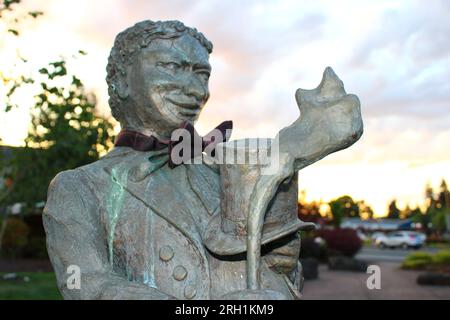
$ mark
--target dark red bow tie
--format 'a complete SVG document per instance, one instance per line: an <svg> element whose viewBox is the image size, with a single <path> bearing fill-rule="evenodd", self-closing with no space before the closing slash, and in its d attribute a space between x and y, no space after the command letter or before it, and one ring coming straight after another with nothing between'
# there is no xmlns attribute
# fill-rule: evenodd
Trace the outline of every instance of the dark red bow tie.
<svg viewBox="0 0 450 320"><path fill-rule="evenodd" d="M155 151L167 148L169 157L168 165L172 169L181 164L174 160L173 150L179 143L183 142L183 136L172 140L160 140L153 136L148 136L138 132L130 130L122 130L116 138L114 146L130 147L138 151ZM225 121L220 124L213 130L203 137L199 135L192 124L187 121L185 121L181 124L179 129L184 129L186 134L188 134L190 138L190 158L193 158L201 154L209 145L214 144L212 148L207 148L211 151L211 155L214 156L215 146L219 143L227 141L230 137L232 128L232 121ZM181 150L180 156L183 161L188 160Z"/></svg>

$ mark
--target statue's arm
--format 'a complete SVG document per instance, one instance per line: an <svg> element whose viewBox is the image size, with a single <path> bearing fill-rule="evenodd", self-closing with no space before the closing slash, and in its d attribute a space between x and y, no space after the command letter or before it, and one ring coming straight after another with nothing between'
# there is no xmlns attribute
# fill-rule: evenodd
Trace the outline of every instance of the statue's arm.
<svg viewBox="0 0 450 320"><path fill-rule="evenodd" d="M107 239L101 226L96 203L92 194L86 185L81 174L71 171L58 174L50 184L47 202L43 215L43 221L47 236L47 245L48 253L55 271L59 289L65 299L140 299L144 300L159 299L171 299L172 297L158 290L139 283L129 281L125 278L114 273L108 260ZM68 269L70 265L79 267L80 273L80 288L69 288L67 284L68 278L75 274L72 268L68 274Z"/></svg>

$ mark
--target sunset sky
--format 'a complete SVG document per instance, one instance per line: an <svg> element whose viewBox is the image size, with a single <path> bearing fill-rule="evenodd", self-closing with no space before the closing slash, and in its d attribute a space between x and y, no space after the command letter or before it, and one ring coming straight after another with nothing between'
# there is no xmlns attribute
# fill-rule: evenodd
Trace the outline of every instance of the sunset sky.
<svg viewBox="0 0 450 320"><path fill-rule="evenodd" d="M450 2L446 0L415 1L411 0L399 1L310 1L288 0L258 1L104 0L47 0L43 1L23 1L27 9L44 11L44 16L24 24L19 38L5 36L5 26L0 23L0 58L2 71L11 65L17 51L30 60L30 67L40 67L63 56L69 57L81 48L89 55L70 62L69 66L99 98L99 107L105 114L109 112L105 79L107 58L116 34L140 20L180 20L202 32L214 45L211 61L213 70L210 82L211 97L197 126L200 133L205 133L222 120L232 119L235 127L232 138L253 137L272 137L283 127L294 121L299 113L294 98L296 88L310 89L318 86L325 66L331 66L344 83L347 91L360 97L365 129L362 139L349 149L335 154L301 171L299 177L300 189L306 189L308 200L319 199L328 200L346 194L356 199L364 199L374 208L377 215L385 214L388 201L397 197L400 206L420 204L423 200L424 186L428 182L437 187L442 178L450 179ZM28 109L32 101L23 94L20 108L7 114L0 112L0 135L4 144L21 145L29 124Z"/></svg>

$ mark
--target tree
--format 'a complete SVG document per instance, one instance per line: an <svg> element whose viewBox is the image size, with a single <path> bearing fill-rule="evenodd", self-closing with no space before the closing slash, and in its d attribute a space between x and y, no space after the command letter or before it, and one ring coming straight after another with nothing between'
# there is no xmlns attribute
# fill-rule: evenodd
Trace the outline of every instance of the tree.
<svg viewBox="0 0 450 320"><path fill-rule="evenodd" d="M437 199L438 207L450 209L450 193L447 186L445 179L441 180L440 189Z"/></svg>
<svg viewBox="0 0 450 320"><path fill-rule="evenodd" d="M388 213L387 218L392 219L399 219L400 217L400 211L397 206L396 204L396 200L395 199L391 201L388 207Z"/></svg>
<svg viewBox="0 0 450 320"><path fill-rule="evenodd" d="M358 202L357 203L357 204L359 208L359 214L361 218L366 219L372 219L374 215L374 211L373 211L372 207L363 200L362 200Z"/></svg>
<svg viewBox="0 0 450 320"><path fill-rule="evenodd" d="M81 80L72 74L68 74L65 59L51 63L46 67L39 70L42 78L40 84L40 92L36 97L36 102L31 111L32 116L31 127L25 141L27 147L17 150L12 165L14 169L13 178L15 189L9 198L8 202L21 202L25 201L30 204L45 200L48 186L51 179L59 172L87 164L96 160L112 146L113 125L109 120L97 114L95 109L96 101L94 95L87 93Z"/></svg>
<svg viewBox="0 0 450 320"><path fill-rule="evenodd" d="M298 204L298 216L302 221L316 222L322 218L321 214L320 213L320 202L312 201L313 202L299 201Z"/></svg>
<svg viewBox="0 0 450 320"><path fill-rule="evenodd" d="M345 195L329 202L330 209L333 220L333 224L337 227L339 227L341 223L343 218L360 217L360 212L358 204L349 196Z"/></svg>
<svg viewBox="0 0 450 320"><path fill-rule="evenodd" d="M426 208L424 216L426 221L428 222L426 226L424 226L428 229L430 225L432 229L438 233L442 233L450 228L450 202L449 197L450 197L447 185L445 180L443 179L440 185L439 191L435 193L432 187L428 184L427 184L425 192L426 202Z"/></svg>
<svg viewBox="0 0 450 320"><path fill-rule="evenodd" d="M405 208L406 209L401 210L400 213L400 219L408 219L410 218L412 214L412 210L410 206L409 205L408 203Z"/></svg>
<svg viewBox="0 0 450 320"><path fill-rule="evenodd" d="M447 228L447 215L450 213L444 208L440 208L438 209L434 209L430 212L432 227L433 225L433 229L439 233L445 232Z"/></svg>
<svg viewBox="0 0 450 320"><path fill-rule="evenodd" d="M0 105L0 111L9 112L12 108L17 106L13 101L13 96L18 90L18 89L27 84L33 83L33 79L29 76L21 73L17 74L16 71L19 64L25 64L29 61L20 55L20 53L16 50L17 58L12 70L8 70L5 65L2 65L0 72L0 81L3 85L3 89L0 92L0 100L2 105ZM24 16L20 11L17 10L17 6L21 3L21 0L4 0L0 2L0 24L2 24L7 31L1 40L7 40L8 37L17 37L21 34L20 27L21 22L31 17L35 19L44 13L41 11L32 11L26 12ZM13 48L9 47L7 48L10 50Z"/></svg>
<svg viewBox="0 0 450 320"><path fill-rule="evenodd" d="M8 112L15 107L14 96L21 94L19 89L25 85L36 86L35 82L40 83L37 87L39 91L35 104L32 108L32 121L25 148L17 148L10 159L2 164L8 168L8 176L13 182L1 197L0 202L6 203L25 202L31 204L45 200L48 185L53 176L60 171L73 168L94 161L111 146L112 124L106 119L98 115L95 111L95 96L87 93L81 81L76 76L67 74L65 59L50 63L48 67L41 69L37 72L30 70L28 75L22 74L17 74L18 64L25 64L29 62L18 53L16 61L8 67L5 63L0 68L0 80L3 84L0 93L0 111ZM42 15L41 11L34 11L24 12L20 6L22 0L2 0L0 4L0 22L7 31L0 40L5 40L9 37L18 37L21 33L21 23L28 18L36 18Z"/></svg>
<svg viewBox="0 0 450 320"><path fill-rule="evenodd" d="M436 202L433 188L431 186L428 182L425 187L425 203L427 208L435 207Z"/></svg>
<svg viewBox="0 0 450 320"><path fill-rule="evenodd" d="M431 209L431 221L434 229L440 233L442 233L446 231L450 231L450 194L447 185L446 181L443 179L441 182L439 189L439 192L436 199L434 208Z"/></svg>
<svg viewBox="0 0 450 320"><path fill-rule="evenodd" d="M408 216L413 222L422 224L422 226L424 226L430 221L425 221L424 216L425 218L425 216L421 210L419 210L421 209L417 207L413 209L412 208Z"/></svg>

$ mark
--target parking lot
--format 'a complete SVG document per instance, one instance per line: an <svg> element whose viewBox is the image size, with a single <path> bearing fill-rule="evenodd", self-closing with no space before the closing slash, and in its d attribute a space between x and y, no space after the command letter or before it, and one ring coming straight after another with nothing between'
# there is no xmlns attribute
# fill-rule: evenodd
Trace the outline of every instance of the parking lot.
<svg viewBox="0 0 450 320"><path fill-rule="evenodd" d="M345 300L349 300L360 299L364 300L397 299L418 299L423 300L450 299L450 287L426 286L421 286L416 283L417 276L422 272L418 271L406 271L400 269L401 262L408 253L413 252L413 250L396 249L380 249L372 247L365 247L357 256L357 258L379 266L381 273L381 289L368 289L367 284L367 280L370 274L345 271L330 271L326 265L319 266L319 279L306 281L303 292L305 300L315 299L322 300L332 299ZM438 249L430 248L422 248L421 251L435 252Z"/></svg>

